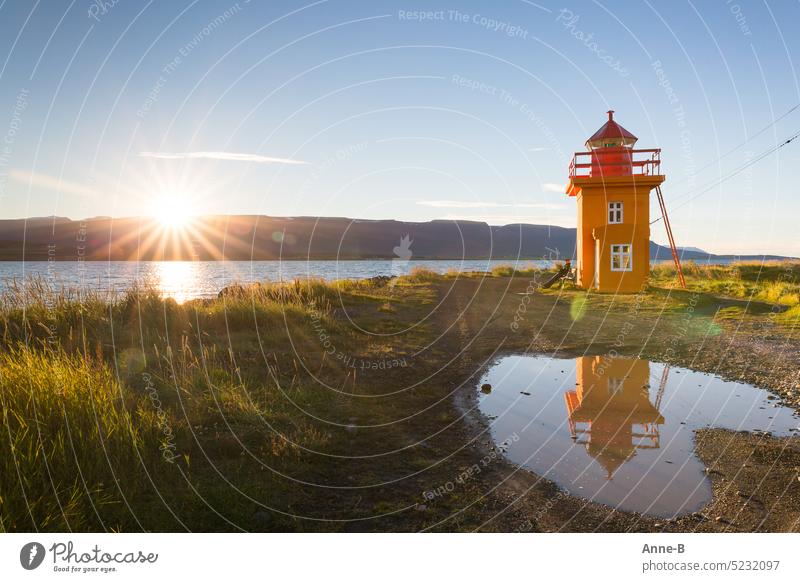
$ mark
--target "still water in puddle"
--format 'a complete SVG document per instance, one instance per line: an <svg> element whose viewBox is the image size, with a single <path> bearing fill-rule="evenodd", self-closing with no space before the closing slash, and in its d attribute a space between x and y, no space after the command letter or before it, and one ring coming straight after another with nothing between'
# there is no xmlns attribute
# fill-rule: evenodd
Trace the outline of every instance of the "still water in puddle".
<svg viewBox="0 0 800 582"><path fill-rule="evenodd" d="M492 435L496 443L504 442L507 459L553 481L572 494L627 511L636 511L667 518L696 511L712 500L711 486L693 446L694 429L710 427L749 431L762 430L777 436L791 436L800 423L794 411L780 405L765 391L746 384L724 381L711 375L639 359L587 355L573 360L526 356L508 356L498 361L484 376L479 385L491 384L491 392L480 394L480 410L490 418Z"/></svg>

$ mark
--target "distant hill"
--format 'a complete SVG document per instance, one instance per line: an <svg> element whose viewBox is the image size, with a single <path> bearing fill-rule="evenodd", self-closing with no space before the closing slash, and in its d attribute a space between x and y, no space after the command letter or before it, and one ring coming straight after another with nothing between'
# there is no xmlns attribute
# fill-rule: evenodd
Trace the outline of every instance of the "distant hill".
<svg viewBox="0 0 800 582"><path fill-rule="evenodd" d="M392 220L368 220L325 217L273 217L244 215L195 217L190 226L171 232L150 218L118 218L100 217L79 221L58 217L0 220L0 260L103 260L197 260L344 259L396 259L395 248L400 248L405 259L409 252L412 259L507 259L566 258L574 256L576 229L542 225L520 224L492 226L482 222L437 220L426 222L403 222ZM705 260L735 257L715 255L686 247L682 252L683 259ZM650 251L652 259L670 259L669 249L651 242ZM768 255L749 255L740 259L778 259L783 257ZM411 244L402 242L407 235Z"/></svg>

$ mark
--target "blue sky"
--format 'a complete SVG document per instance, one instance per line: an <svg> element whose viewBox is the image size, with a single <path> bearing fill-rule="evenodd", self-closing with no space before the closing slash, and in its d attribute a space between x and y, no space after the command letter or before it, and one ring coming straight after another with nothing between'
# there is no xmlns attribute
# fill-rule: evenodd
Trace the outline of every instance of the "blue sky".
<svg viewBox="0 0 800 582"><path fill-rule="evenodd" d="M692 196L734 169L800 130L800 108L772 123L800 102L800 87L794 61L800 42L791 26L800 20L800 4L793 2L558 2L397 2L367 1L271 2L84 0L49 2L0 0L0 218L57 215L71 217L146 215L171 198L199 213L342 216L420 221L442 218L483 220L495 224L523 222L575 226L575 203L561 192L571 155L606 120L606 109L614 108L617 120L640 138L638 146L663 148L664 190L678 243L729 253L765 252L800 255L796 223L800 205L793 169L800 163L800 142L791 144L694 200ZM653 239L665 241L660 223L653 226Z"/></svg>

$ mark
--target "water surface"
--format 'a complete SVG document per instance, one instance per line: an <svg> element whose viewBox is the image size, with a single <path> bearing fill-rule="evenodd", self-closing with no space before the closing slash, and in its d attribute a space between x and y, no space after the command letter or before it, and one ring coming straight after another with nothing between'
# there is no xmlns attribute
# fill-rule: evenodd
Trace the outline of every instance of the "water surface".
<svg viewBox="0 0 800 582"><path fill-rule="evenodd" d="M762 430L777 436L790 436L800 423L794 410L782 406L767 392L746 384L724 381L711 375L639 359L588 356L570 360L527 356L508 356L498 361L482 378L480 384L491 384L491 393L480 392L480 408L491 420L491 431L496 443L502 443L509 460L557 483L572 494L624 510L641 512L668 518L698 510L710 501L713 492L703 464L694 452L694 429L713 427L747 431Z"/></svg>
<svg viewBox="0 0 800 582"><path fill-rule="evenodd" d="M519 268L551 268L555 262L548 260L488 260L365 260L343 261L159 261L61 262L36 261L30 262L0 261L0 294L15 280L24 281L37 276L57 287L86 288L102 291L123 292L137 282L144 282L156 286L165 297L171 297L180 302L197 298L213 297L224 287L234 282L245 283L288 280L297 278L354 279L407 274L416 266L443 273L451 269L462 271L489 271L497 265L513 265Z"/></svg>

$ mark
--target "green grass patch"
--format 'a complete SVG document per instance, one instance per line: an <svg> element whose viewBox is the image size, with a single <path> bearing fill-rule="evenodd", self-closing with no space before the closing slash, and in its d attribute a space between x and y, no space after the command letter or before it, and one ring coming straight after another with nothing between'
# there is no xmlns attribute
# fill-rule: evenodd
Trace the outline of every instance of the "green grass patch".
<svg viewBox="0 0 800 582"><path fill-rule="evenodd" d="M728 265L700 265L690 260L682 265L688 290L715 295L755 301L790 307L800 304L800 261L772 261L763 263L739 262ZM676 271L673 264L664 263L653 267L651 271L651 284L658 286L670 286L676 284Z"/></svg>

